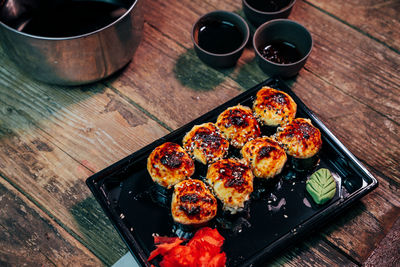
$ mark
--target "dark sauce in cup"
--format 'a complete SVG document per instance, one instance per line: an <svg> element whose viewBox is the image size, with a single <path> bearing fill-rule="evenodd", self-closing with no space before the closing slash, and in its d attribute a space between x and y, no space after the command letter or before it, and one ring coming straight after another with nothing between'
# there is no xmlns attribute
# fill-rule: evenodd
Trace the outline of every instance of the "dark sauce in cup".
<svg viewBox="0 0 400 267"><path fill-rule="evenodd" d="M275 12L280 10L289 5L292 1L293 0L247 0L247 3L252 7L257 10L265 12Z"/></svg>
<svg viewBox="0 0 400 267"><path fill-rule="evenodd" d="M279 41L274 41L266 44L266 45L259 48L260 53L263 57L269 61L280 64L288 64L293 63L299 61L302 57L300 52L295 45L286 41L281 41L277 40Z"/></svg>
<svg viewBox="0 0 400 267"><path fill-rule="evenodd" d="M115 4L98 1L66 1L59 4L54 3L34 11L29 19L19 30L26 33L39 36L48 37L69 37L88 33L104 27L116 20L127 11L127 9Z"/></svg>
<svg viewBox="0 0 400 267"><path fill-rule="evenodd" d="M239 48L242 45L244 37L243 35L237 26L230 22L225 20L207 19L200 24L198 34L198 45L203 49L209 52L219 54L224 54L232 52Z"/></svg>

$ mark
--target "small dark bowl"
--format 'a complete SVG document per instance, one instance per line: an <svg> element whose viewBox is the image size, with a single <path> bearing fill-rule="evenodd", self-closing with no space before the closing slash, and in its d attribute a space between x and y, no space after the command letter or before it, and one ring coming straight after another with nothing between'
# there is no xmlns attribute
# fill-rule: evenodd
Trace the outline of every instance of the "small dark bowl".
<svg viewBox="0 0 400 267"><path fill-rule="evenodd" d="M310 32L305 27L298 23L287 19L277 19L265 23L258 28L255 33L253 39L253 45L256 52L256 56L260 67L263 71L271 76L280 76L286 78L295 76L305 64L311 52L313 44L312 38ZM265 45L275 41L285 41L295 45L301 56L299 60L293 63L285 64L280 64L267 60L261 55L260 51Z"/></svg>
<svg viewBox="0 0 400 267"><path fill-rule="evenodd" d="M287 18L291 12L292 8L296 1L297 0L291 0L288 4L288 5L277 11L269 12L263 11L256 8L250 5L249 6L248 0L242 0L243 11L248 19L253 25L257 27L265 22L276 19L285 18Z"/></svg>
<svg viewBox="0 0 400 267"><path fill-rule="evenodd" d="M197 20L192 27L192 31L191 35L194 46L196 53L201 60L205 63L213 67L219 68L223 68L230 67L236 64L237 61L241 55L250 37L250 31L248 26L246 22L243 18L236 14L231 12L225 11L214 11L204 15ZM201 28L207 20L217 20L226 21L231 23L236 26L241 33L243 39L240 45L233 51L226 53L221 53L221 54L210 52L199 46L199 32Z"/></svg>

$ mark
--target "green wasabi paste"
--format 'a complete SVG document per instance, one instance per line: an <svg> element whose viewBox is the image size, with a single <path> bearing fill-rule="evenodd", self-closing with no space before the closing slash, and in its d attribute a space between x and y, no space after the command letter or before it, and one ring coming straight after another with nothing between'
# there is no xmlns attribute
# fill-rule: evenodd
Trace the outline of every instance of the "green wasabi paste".
<svg viewBox="0 0 400 267"><path fill-rule="evenodd" d="M336 192L336 183L330 171L325 168L321 168L312 174L309 179L306 183L306 189L313 199L315 203L321 205L325 203L333 198Z"/></svg>

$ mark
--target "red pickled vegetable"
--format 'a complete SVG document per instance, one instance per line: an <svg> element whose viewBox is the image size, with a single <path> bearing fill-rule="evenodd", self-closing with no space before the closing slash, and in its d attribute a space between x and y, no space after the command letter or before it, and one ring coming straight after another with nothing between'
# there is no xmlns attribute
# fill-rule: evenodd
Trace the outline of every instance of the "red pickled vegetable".
<svg viewBox="0 0 400 267"><path fill-rule="evenodd" d="M149 261L160 255L164 257L160 262L161 267L224 267L226 263L226 254L220 250L222 245L223 245L224 239L216 229L212 229L207 227L198 230L193 237L186 245L182 245L183 240L176 237L164 237L154 236L154 241L157 248L153 251L151 253L148 259Z"/></svg>
<svg viewBox="0 0 400 267"><path fill-rule="evenodd" d="M163 255L167 254L170 250L174 249L175 247L180 245L184 240L182 240L178 238L176 238L176 240L170 243L162 243L158 244L156 249L152 251L148 259L148 261L152 260L154 258L159 255Z"/></svg>

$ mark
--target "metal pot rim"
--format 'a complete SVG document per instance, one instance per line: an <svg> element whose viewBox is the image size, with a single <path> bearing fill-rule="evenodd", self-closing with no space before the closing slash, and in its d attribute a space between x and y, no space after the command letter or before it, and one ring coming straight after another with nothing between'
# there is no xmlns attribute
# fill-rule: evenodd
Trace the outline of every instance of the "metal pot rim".
<svg viewBox="0 0 400 267"><path fill-rule="evenodd" d="M30 34L19 31L7 25L1 21L0 20L0 25L6 29L19 35L39 40L56 41L70 40L87 37L88 36L96 34L108 28L113 26L126 17L137 4L139 0L135 0L132 5L128 8L126 12L117 19L111 23L99 29L83 34L74 36L64 37L47 37Z"/></svg>

